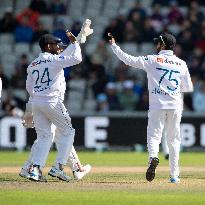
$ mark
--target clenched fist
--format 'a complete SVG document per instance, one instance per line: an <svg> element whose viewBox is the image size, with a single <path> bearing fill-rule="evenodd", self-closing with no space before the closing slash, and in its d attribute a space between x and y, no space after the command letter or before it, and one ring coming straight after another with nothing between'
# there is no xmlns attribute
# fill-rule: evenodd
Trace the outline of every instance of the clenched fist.
<svg viewBox="0 0 205 205"><path fill-rule="evenodd" d="M109 42L111 45L115 43L116 42L114 37L113 37L111 33L108 33L108 37L110 38Z"/></svg>

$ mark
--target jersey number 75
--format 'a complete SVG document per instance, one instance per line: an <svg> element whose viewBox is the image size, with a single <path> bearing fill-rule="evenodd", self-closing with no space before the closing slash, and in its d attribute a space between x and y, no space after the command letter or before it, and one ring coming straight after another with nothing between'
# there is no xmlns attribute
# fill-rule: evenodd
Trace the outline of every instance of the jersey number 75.
<svg viewBox="0 0 205 205"><path fill-rule="evenodd" d="M159 81L159 88L161 84L166 75L168 75L168 80L171 81L175 82L176 86L173 88L169 88L171 87L167 86L167 89L171 91L175 91L177 88L179 83L177 79L175 77L174 79L174 74L178 74L181 72L177 71L163 68L156 68L156 69L164 72Z"/></svg>

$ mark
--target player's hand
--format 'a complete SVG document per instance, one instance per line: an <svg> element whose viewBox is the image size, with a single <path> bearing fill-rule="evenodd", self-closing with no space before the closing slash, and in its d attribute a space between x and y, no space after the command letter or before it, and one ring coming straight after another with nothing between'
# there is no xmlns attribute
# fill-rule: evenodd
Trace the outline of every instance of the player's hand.
<svg viewBox="0 0 205 205"><path fill-rule="evenodd" d="M108 33L108 37L110 38L109 42L111 45L115 43L116 42L114 37L113 37L111 33Z"/></svg>
<svg viewBox="0 0 205 205"><path fill-rule="evenodd" d="M29 128L34 128L34 125L33 116L32 112L28 112L26 111L22 119L22 123L24 127Z"/></svg>
<svg viewBox="0 0 205 205"><path fill-rule="evenodd" d="M73 43L77 41L77 39L71 32L67 31L66 32L66 33L71 43Z"/></svg>

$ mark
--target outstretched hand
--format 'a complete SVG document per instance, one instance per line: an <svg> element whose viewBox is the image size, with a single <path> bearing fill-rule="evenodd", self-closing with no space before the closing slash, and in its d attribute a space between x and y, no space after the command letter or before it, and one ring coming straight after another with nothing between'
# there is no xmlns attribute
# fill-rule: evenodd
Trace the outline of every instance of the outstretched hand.
<svg viewBox="0 0 205 205"><path fill-rule="evenodd" d="M73 43L78 40L76 38L71 32L67 31L66 30L66 35L67 35L71 43Z"/></svg>
<svg viewBox="0 0 205 205"><path fill-rule="evenodd" d="M110 38L109 42L111 45L115 43L115 39L110 32L109 34L108 32L108 37Z"/></svg>

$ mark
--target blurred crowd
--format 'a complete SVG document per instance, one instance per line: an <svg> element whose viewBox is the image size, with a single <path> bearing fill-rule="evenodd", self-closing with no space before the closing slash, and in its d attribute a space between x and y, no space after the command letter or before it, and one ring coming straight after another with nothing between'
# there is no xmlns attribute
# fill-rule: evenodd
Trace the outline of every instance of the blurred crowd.
<svg viewBox="0 0 205 205"><path fill-rule="evenodd" d="M99 112L118 111L140 111L148 109L148 95L146 77L144 74L134 72L121 62L113 65L107 42L107 33L111 32L119 45L126 43L137 44L139 54L142 43L152 43L152 39L163 32L169 32L175 35L177 40L177 45L175 49L175 54L187 62L194 86L194 93L184 95L185 103L185 110L195 111L200 113L205 112L205 14L204 1L162 0L153 0L150 8L145 8L142 1L136 1L135 5L130 9L128 13L119 12L119 15L111 19L102 34L102 38L96 46L94 52L88 55L84 51L83 64L73 69L65 70L65 77L68 82L80 79L86 81L86 89L91 89L91 95L95 102L94 106L94 110ZM7 9L4 15L0 21L0 33L13 33L14 37L16 43L21 42L32 44L38 41L41 35L49 32L38 18L44 14L51 15L66 14L66 10L67 6L64 1L58 0L47 1L41 0L31 0L29 7L15 16L11 9ZM3 83L3 88L8 90L14 88L25 89L26 69L30 62L27 53L21 55L16 63L13 75L8 79L4 73L4 65L0 64L0 73ZM17 113L24 109L24 101L20 100L17 96L8 95L2 104L3 113L7 115L12 114L14 106L18 108ZM70 43L65 34L65 26L64 22L59 20L54 23L53 35L61 37L64 43ZM75 21L70 30L76 35L80 32L81 22ZM88 98L88 91L85 90L84 99Z"/></svg>

